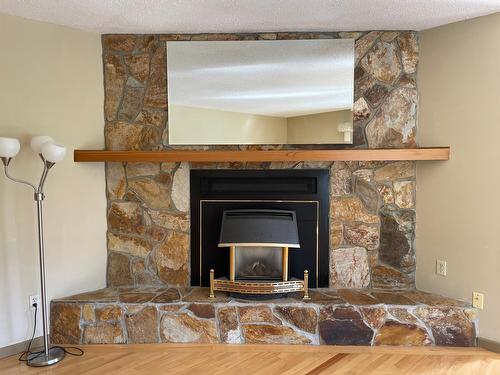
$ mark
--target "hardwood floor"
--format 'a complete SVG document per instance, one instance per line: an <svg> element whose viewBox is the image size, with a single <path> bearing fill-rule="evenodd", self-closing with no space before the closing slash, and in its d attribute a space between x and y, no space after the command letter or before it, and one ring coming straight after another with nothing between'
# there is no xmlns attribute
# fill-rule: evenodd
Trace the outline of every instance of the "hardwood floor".
<svg viewBox="0 0 500 375"><path fill-rule="evenodd" d="M500 355L478 348L449 348L361 347L318 346L248 345L204 345L148 344L146 345L92 345L82 346L86 354L82 357L68 356L64 361L51 367L40 369L31 368L17 361L17 357L11 357L0 360L0 374L168 374L239 374L303 374L307 375L326 374L461 374L500 374Z"/></svg>

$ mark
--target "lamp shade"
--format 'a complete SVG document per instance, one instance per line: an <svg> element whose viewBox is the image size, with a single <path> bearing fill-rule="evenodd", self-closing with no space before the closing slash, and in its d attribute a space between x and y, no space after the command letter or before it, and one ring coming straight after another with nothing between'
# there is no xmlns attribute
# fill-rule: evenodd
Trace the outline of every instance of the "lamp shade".
<svg viewBox="0 0 500 375"><path fill-rule="evenodd" d="M50 162L55 163L59 162L59 161L63 160L66 154L66 149L64 146L58 145L55 144L50 142L46 142L42 147L42 151L41 152L44 159Z"/></svg>
<svg viewBox="0 0 500 375"><path fill-rule="evenodd" d="M12 158L13 157L17 155L20 149L20 144L19 140L14 138L10 138L0 137L0 157Z"/></svg>
<svg viewBox="0 0 500 375"><path fill-rule="evenodd" d="M42 135L40 136L34 136L31 140L30 144L33 151L38 154L41 154L43 145L48 142L53 143L54 143L54 141L51 137Z"/></svg>

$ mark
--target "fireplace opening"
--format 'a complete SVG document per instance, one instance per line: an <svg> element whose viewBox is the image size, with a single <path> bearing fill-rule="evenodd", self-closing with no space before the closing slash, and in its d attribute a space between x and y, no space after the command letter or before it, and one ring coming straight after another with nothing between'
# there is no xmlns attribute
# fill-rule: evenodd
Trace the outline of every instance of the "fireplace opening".
<svg viewBox="0 0 500 375"><path fill-rule="evenodd" d="M235 278L238 280L280 280L282 277L282 253L272 248L264 247L237 247L235 249Z"/></svg>

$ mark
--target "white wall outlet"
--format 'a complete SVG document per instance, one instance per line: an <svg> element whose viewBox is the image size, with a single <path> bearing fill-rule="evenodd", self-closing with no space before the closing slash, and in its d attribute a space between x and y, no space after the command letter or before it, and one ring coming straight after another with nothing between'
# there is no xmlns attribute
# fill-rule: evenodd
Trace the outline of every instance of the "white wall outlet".
<svg viewBox="0 0 500 375"><path fill-rule="evenodd" d="M484 307L484 294L477 292L473 292L472 303L473 307L480 309L483 309Z"/></svg>
<svg viewBox="0 0 500 375"><path fill-rule="evenodd" d="M37 304L37 307L41 307L39 306L40 302L40 295L36 294L38 295L33 295L29 296L29 306L32 307L33 307L34 304Z"/></svg>
<svg viewBox="0 0 500 375"><path fill-rule="evenodd" d="M447 274L447 262L443 260L436 260L436 274L443 276L446 276Z"/></svg>

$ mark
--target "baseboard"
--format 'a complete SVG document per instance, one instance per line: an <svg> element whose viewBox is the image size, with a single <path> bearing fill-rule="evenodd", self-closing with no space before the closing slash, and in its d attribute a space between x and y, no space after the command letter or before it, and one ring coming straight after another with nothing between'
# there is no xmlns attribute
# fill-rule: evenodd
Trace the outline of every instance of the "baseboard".
<svg viewBox="0 0 500 375"><path fill-rule="evenodd" d="M19 354L25 351L26 350L30 340L14 344L1 348L0 349L0 359L14 355ZM33 339L32 348L42 347L43 345L43 336L40 336Z"/></svg>
<svg viewBox="0 0 500 375"><path fill-rule="evenodd" d="M500 353L500 342L483 338L478 338L478 346L485 349L495 352Z"/></svg>

